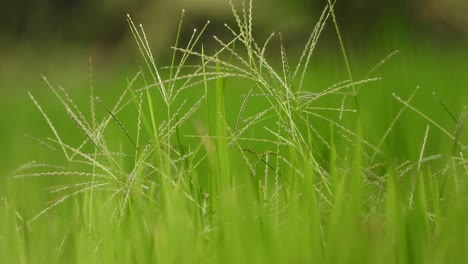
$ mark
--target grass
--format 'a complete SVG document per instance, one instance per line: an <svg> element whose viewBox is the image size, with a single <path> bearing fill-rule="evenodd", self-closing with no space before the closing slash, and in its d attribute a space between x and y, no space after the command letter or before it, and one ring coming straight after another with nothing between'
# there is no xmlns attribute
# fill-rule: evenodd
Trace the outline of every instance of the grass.
<svg viewBox="0 0 468 264"><path fill-rule="evenodd" d="M461 107L456 109L444 99L425 95L424 87L393 94L381 86L388 81L374 76L384 64L376 62L377 68L369 74L353 72L341 37L339 41L345 61L345 81L313 77L312 59L323 28L332 22L339 36L339 28L331 3L324 10L297 61L293 63L288 56L282 38L273 35L261 44L252 35L252 2L232 10L238 26L226 28L234 36L228 42L215 38L220 48L210 54L200 41L205 28L194 32L187 45L182 47L176 38L170 67L158 67L143 29L128 20L145 65L126 83L119 96L95 96L100 92L91 85L89 98L85 101L75 101L68 91L43 78L62 110L55 110L47 97L41 101L33 92L29 94L37 114L31 119L49 130L45 139L27 138L43 149L34 159L11 172L0 208L0 257L10 263L74 262L79 263L304 263L462 263L467 260L468 216L466 210L468 165L463 125L467 116ZM266 49L279 50L276 62L267 60ZM381 108L377 93L384 94L387 108ZM24 146L19 152L34 151L36 147ZM426 106L427 98L432 98L432 105Z"/></svg>

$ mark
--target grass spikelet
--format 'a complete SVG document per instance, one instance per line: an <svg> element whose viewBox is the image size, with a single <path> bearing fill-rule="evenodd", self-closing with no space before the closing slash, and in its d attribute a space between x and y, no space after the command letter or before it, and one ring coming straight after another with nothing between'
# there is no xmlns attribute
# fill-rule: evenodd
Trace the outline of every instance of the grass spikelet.
<svg viewBox="0 0 468 264"><path fill-rule="evenodd" d="M54 126L49 118L40 105L29 91L28 93L30 98L38 109L46 121L60 145L61 145L63 152L68 161L69 160L70 160L68 153L62 144L63 144L62 140Z"/></svg>
<svg viewBox="0 0 468 264"><path fill-rule="evenodd" d="M96 101L102 105L105 109L107 112L118 125L127 137L134 147L136 149L138 149L136 144L129 134L127 130L124 126L112 112L109 108L107 108L99 97L96 97Z"/></svg>

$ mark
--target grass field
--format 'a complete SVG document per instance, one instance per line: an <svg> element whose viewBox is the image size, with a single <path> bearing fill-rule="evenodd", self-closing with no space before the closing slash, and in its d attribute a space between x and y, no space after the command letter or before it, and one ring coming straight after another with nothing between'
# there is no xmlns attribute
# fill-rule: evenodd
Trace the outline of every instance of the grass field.
<svg viewBox="0 0 468 264"><path fill-rule="evenodd" d="M468 187L467 133L464 127L468 98L467 49L439 50L416 43L401 42L398 53L391 49L370 50L366 56L349 53L337 43L336 54L322 54L316 50L322 27L335 28L332 9L326 8L301 53L288 56L277 33L268 45L252 36L251 13L247 10L234 12L238 25L232 28L233 40L219 41L218 51L205 51L198 38L204 29L197 30L187 46L181 47L176 40L173 59L164 67L156 65L143 32L128 19L142 57L141 68L126 70L125 77L110 78L100 87L90 79L76 81L87 89L64 89L49 77L30 85L43 88L16 93L1 100L1 154L0 223L0 259L6 263L380 263L463 263L468 261L468 214L466 210Z"/></svg>

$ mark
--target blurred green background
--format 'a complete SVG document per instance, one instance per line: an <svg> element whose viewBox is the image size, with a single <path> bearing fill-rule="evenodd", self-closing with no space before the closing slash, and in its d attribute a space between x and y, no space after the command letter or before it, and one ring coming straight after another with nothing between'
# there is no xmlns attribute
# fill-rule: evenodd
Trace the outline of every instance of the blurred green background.
<svg viewBox="0 0 468 264"><path fill-rule="evenodd" d="M49 134L49 129L26 94L29 90L46 106L48 113L57 113L59 104L52 96L39 75L44 74L55 85L61 85L79 98L87 98L90 84L90 57L94 86L102 97L114 98L125 88L128 78L132 77L142 63L126 21L126 13L130 14L135 22L143 24L153 51L160 64L165 65L175 36L182 7L186 10L182 40L186 42L194 27L200 28L208 19L212 21L206 34L205 44L209 47L213 36L229 33L223 27L224 22L234 24L227 0L102 0L55 0L45 1L23 0L19 1L3 1L0 20L0 175L7 175L21 164L33 159L54 160L33 138L46 138ZM369 125L377 121L376 130L383 130L387 127L378 123L383 121L379 115L386 111L397 111L385 103L394 101L390 94L395 92L406 98L418 84L424 87L417 103L438 121L450 126L449 117L432 95L435 91L455 114L460 113L468 100L468 0L394 0L338 0L336 4L337 17L350 60L355 79L363 78L369 70L388 54L396 50L401 51L375 74L384 78L361 99L364 108L377 110L370 111L367 117ZM254 5L255 35L261 43L273 30L282 32L288 52L293 57L300 51L326 3L326 0L255 0ZM320 89L348 78L332 22L328 24L313 59L309 77L311 89ZM401 148L412 148L402 144L413 140L409 134L401 140ZM278 57L279 48L273 46L271 53ZM66 119L66 115L62 115L59 120Z"/></svg>
<svg viewBox="0 0 468 264"><path fill-rule="evenodd" d="M144 25L154 53L163 60L170 53L169 46L173 44L181 11L184 7L187 13L183 32L189 36L195 26L199 28L209 19L213 21L207 33L205 42L212 41L211 35L227 33L223 26L224 22L233 22L230 8L227 0L107 0L100 1L86 0L54 0L44 1L23 0L19 1L6 1L3 5L4 14L0 18L1 92L10 93L22 86L26 88L37 81L39 72L51 77L58 77L62 83L71 80L75 83L83 78L72 78L74 74L88 71L88 58L92 57L97 77L103 77L102 71L114 77L118 75L115 71L130 69L139 57L126 22L126 13L131 14L136 22ZM348 52L357 54L353 62L365 61L368 56L382 57L388 52L398 49L404 52L403 56L413 56L413 51L404 49L433 49L434 53L441 53L455 49L466 49L468 34L468 2L463 0L397 0L393 1L377 0L338 0L336 4L337 15ZM294 0L290 1L272 0L254 0L255 28L260 41L274 30L282 32L287 44L292 47L303 44L327 2L326 0ZM333 27L329 25L322 39L320 53L337 53L336 46L337 42Z"/></svg>

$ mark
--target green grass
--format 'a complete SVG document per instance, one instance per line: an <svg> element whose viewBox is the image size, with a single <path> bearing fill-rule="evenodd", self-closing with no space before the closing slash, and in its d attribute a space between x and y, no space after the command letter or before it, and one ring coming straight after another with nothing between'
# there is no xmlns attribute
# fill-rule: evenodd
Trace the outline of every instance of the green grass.
<svg viewBox="0 0 468 264"><path fill-rule="evenodd" d="M120 93L100 95L100 90L91 86L89 95L72 97L68 91L45 79L50 94L30 93L34 114L27 113L35 139L14 131L9 148L13 157L33 160L8 173L8 179L4 179L0 209L0 259L10 263L309 263L462 263L468 260L468 214L466 210L468 183L468 166L463 106L466 93L441 93L440 100L424 87L404 80L409 75L414 81L419 73L426 74L431 65L416 65L415 72L408 72L400 65L415 65L398 60L398 54L381 66L378 59L368 64L380 66L373 72L354 70L348 58L336 72L314 66L313 57L323 27L332 22L338 34L338 24L329 7L325 9L300 56L295 61L288 57L283 42L259 43L252 34L251 3L233 11L238 27L228 28L234 39L227 41L217 39L219 50L209 53L200 42L204 29L194 32L187 46L181 47L176 39L171 67L159 67L152 55L143 30L129 21L145 66L121 86ZM278 56L270 62L264 54L267 49L278 50ZM438 73L434 81L444 78L437 69L431 73ZM340 39L343 56L346 51ZM50 95L58 99L51 103Z"/></svg>

